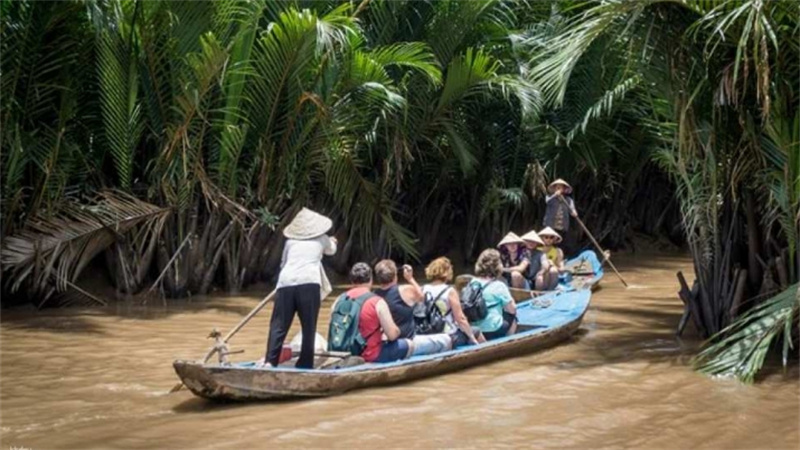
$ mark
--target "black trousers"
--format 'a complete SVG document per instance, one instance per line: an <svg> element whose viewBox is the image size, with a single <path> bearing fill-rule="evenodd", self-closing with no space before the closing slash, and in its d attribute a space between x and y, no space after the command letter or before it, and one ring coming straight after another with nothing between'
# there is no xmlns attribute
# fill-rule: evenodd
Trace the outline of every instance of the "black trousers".
<svg viewBox="0 0 800 450"><path fill-rule="evenodd" d="M580 243L578 236L582 231L571 225L577 225L577 223L571 223L570 231L556 230L562 236L562 242L558 245L564 253L565 259L576 256L579 252L580 248Z"/></svg>
<svg viewBox="0 0 800 450"><path fill-rule="evenodd" d="M278 289L277 296L271 318L267 347L266 362L277 366L283 344L296 312L299 316L302 331L302 343L300 356L296 368L313 368L314 350L317 320L321 302L319 284L304 284L302 285L283 287Z"/></svg>

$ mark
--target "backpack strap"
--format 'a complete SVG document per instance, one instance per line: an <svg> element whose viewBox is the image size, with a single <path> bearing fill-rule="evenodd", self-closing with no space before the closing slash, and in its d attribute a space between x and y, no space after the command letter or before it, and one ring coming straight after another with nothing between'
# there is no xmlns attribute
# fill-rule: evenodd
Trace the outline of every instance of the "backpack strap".
<svg viewBox="0 0 800 450"><path fill-rule="evenodd" d="M474 295L481 295L482 297L484 289L487 287L491 284L496 282L500 282L500 281L496 279L492 279L487 282L487 283L483 284L479 281L476 280L478 285Z"/></svg>
<svg viewBox="0 0 800 450"><path fill-rule="evenodd" d="M341 301L348 299L349 297L346 292L343 293L341 293L337 298L334 303L334 305L338 305Z"/></svg>
<svg viewBox="0 0 800 450"><path fill-rule="evenodd" d="M367 292L357 297L352 299L354 301L358 303L359 303L360 308L368 299L376 295L372 292L367 290Z"/></svg>
<svg viewBox="0 0 800 450"><path fill-rule="evenodd" d="M491 279L493 280L489 280L482 288L481 291L481 295L483 294L483 290L491 284L494 283L499 283L501 282L497 279ZM493 305L496 305L496 303L493 303ZM485 300L485 297L484 298ZM488 307L488 304L487 305Z"/></svg>
<svg viewBox="0 0 800 450"><path fill-rule="evenodd" d="M452 287L453 286L445 285L446 286L434 299L433 297L432 303L434 303L439 299L441 298L444 293L449 291Z"/></svg>
<svg viewBox="0 0 800 450"><path fill-rule="evenodd" d="M359 305L359 315L362 308L365 302L376 295L373 291L368 291L352 300ZM381 330L380 322L379 321L377 328L366 336L362 336L360 332L357 333L357 336L363 338L363 344L365 345L369 338Z"/></svg>
<svg viewBox="0 0 800 450"><path fill-rule="evenodd" d="M477 286L476 291L481 294L487 285L497 280L490 280L485 284L481 283L479 280L475 279L473 280ZM472 284L472 281L469 282Z"/></svg>
<svg viewBox="0 0 800 450"><path fill-rule="evenodd" d="M444 294L452 289L452 286L448 285L445 285L446 287L440 291L438 295L430 301L431 302L427 305L426 312L429 316L434 307L439 310L440 314L444 315L445 313L437 305L437 301L442 298ZM446 308L449 309L449 306Z"/></svg>
<svg viewBox="0 0 800 450"><path fill-rule="evenodd" d="M489 285L493 283L500 282L500 280L496 278L492 279L491 279L486 283L480 286L482 290L489 286Z"/></svg>

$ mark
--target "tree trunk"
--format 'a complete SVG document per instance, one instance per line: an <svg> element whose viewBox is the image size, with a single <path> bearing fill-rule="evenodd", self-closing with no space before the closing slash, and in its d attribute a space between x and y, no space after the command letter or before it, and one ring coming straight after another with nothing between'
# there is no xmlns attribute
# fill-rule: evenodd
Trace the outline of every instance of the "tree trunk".
<svg viewBox="0 0 800 450"><path fill-rule="evenodd" d="M745 211L748 241L748 271L750 284L754 291L757 291L762 277L761 270L757 257L761 252L761 247L758 222L755 217L755 206L752 193L747 189L744 194L745 196Z"/></svg>
<svg viewBox="0 0 800 450"><path fill-rule="evenodd" d="M734 292L733 299L731 307L729 311L729 322L731 322L738 317L739 310L744 297L745 289L747 281L747 270L742 270L739 275L736 281L736 287Z"/></svg>

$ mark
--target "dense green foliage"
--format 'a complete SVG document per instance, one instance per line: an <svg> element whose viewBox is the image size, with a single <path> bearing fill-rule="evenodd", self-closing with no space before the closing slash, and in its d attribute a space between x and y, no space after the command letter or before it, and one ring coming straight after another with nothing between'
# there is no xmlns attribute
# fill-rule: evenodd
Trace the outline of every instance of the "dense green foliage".
<svg viewBox="0 0 800 450"><path fill-rule="evenodd" d="M91 260L103 253L111 279L121 293L136 294L156 280L168 297L207 292L216 283L231 292L274 275L280 256L281 228L301 206L310 206L332 216L342 245L333 262L341 270L353 261L389 255L420 260L456 249L468 258L510 229L523 232L540 225L546 181L558 175L575 184L578 209L602 242L613 247L629 245L633 231L687 240L694 257L697 281L692 300L694 325L706 337L724 328L761 295L773 294L798 280L800 201L800 23L794 2L755 0L528 1L522 0L422 1L227 1L209 2L113 0L50 2L4 0L0 3L2 106L2 225L4 290L25 293L40 303L70 287Z"/></svg>
<svg viewBox="0 0 800 450"><path fill-rule="evenodd" d="M587 112L587 121L603 115L621 101L647 137L643 139L655 149L654 157L675 182L684 231L694 259L697 280L687 299L695 326L705 338L723 330L722 339L702 354L705 369L712 373L729 373L751 381L773 339L782 336L785 364L787 347L797 338L797 313L800 300L792 288L758 306L763 297L774 295L800 279L800 107L800 7L796 2L759 0L644 0L631 2L609 1L577 5L550 38L544 38L543 52L534 56L533 80L549 103L569 105L575 79L582 79L582 66L589 64L614 86ZM731 325L732 320L753 305L758 305Z"/></svg>
<svg viewBox="0 0 800 450"><path fill-rule="evenodd" d="M553 13L549 4L518 1L247 2L111 1L71 2L3 2L3 232L12 235L40 220L58 220L77 204L113 210L119 199L109 193L95 199L96 191L112 189L168 211L137 216L122 209L114 213L128 219L124 232L110 234L111 223L85 219L78 232L55 236L39 233L48 257L37 257L36 234L26 233L20 245L6 247L4 267L15 267L15 277L35 272L28 293L51 293L50 272L74 282L84 265L65 260L56 245L74 245L83 250L69 253L85 262L104 250L111 277L121 292L136 293L159 273L168 296L207 292L215 281L231 291L274 274L281 234L274 232L302 206L309 205L333 216L343 245L334 263L341 269L355 259L391 254L417 259L456 249L468 255L492 243L511 226L521 231L538 226L545 180L557 172L581 185L577 199L597 226L597 235L612 245L621 244L635 227L653 233L673 225L662 212L672 210L668 193L629 214L626 210L639 192L635 181L654 171L645 148L623 137L632 124L598 125L599 132L614 131L599 146L583 133L564 141L561 129L574 127L586 104L567 110L542 111L542 98L529 73L529 59L537 50L530 39ZM650 177L650 183L666 185L664 178ZM583 102L604 93L595 89ZM657 211L660 220L644 222Z"/></svg>

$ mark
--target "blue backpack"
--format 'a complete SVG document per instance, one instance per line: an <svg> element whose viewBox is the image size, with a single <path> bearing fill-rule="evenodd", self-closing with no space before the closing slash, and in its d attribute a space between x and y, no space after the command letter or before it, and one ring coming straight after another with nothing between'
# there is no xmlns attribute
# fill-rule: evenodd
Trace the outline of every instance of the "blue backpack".
<svg viewBox="0 0 800 450"><path fill-rule="evenodd" d="M359 330L359 321L360 313L364 303L376 294L368 292L354 299L349 298L346 293L342 294L337 301L335 308L332 313L329 329L328 342L328 347L329 351L333 351L348 352L353 355L358 356L362 353L366 345L366 338L362 336Z"/></svg>

